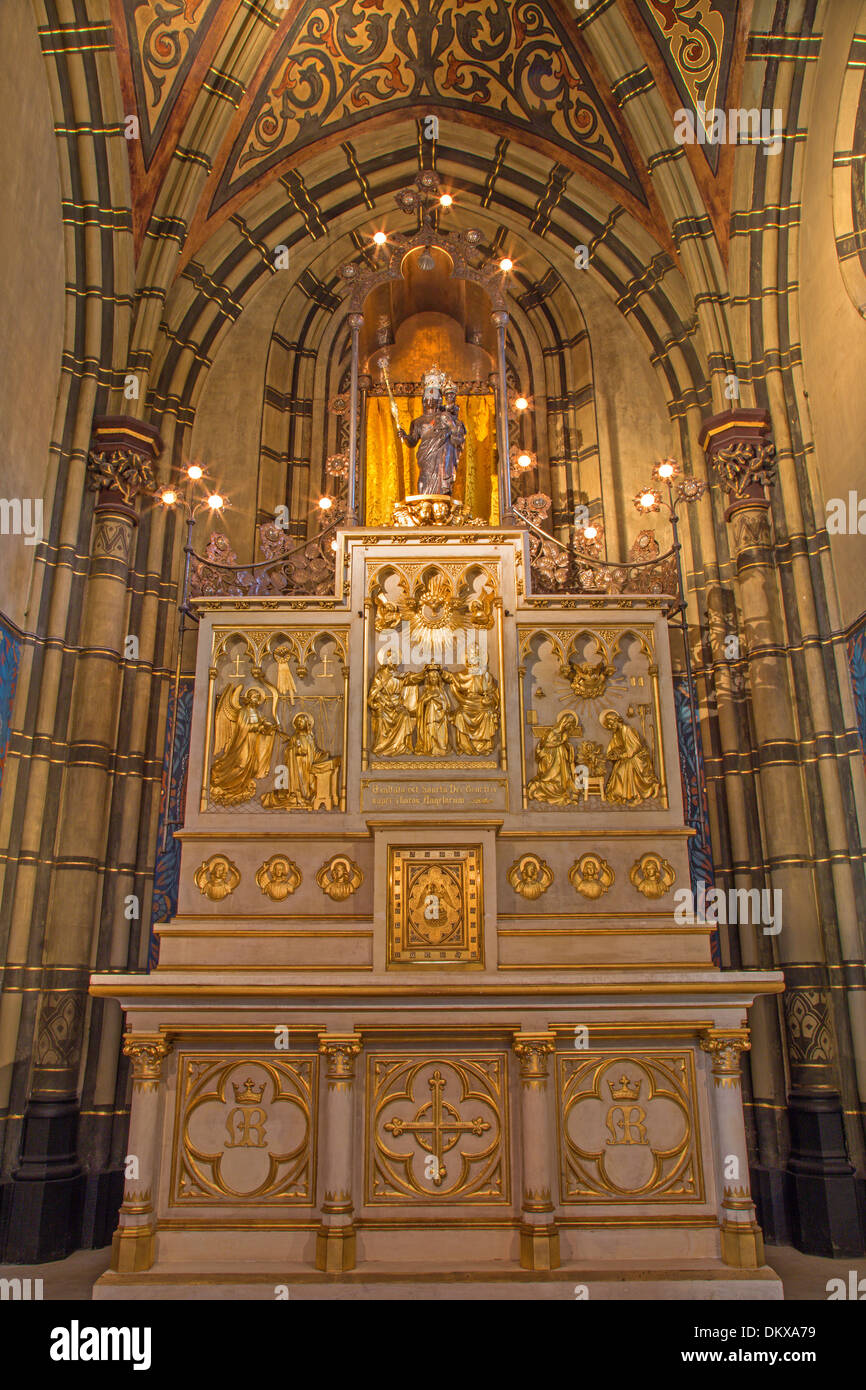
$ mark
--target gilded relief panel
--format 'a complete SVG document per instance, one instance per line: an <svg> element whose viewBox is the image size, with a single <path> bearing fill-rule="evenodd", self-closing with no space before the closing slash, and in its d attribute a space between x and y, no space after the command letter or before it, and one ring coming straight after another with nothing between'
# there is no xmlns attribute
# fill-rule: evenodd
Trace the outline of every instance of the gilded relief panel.
<svg viewBox="0 0 866 1390"><path fill-rule="evenodd" d="M348 668L346 631L215 628L208 683L207 734L201 797L201 810L241 807L247 810L330 811L345 809Z"/></svg>
<svg viewBox="0 0 866 1390"><path fill-rule="evenodd" d="M397 848L390 845L388 852L388 965L483 965L483 908L482 853L480 846L445 848Z"/></svg>
<svg viewBox="0 0 866 1390"><path fill-rule="evenodd" d="M362 764L365 769L393 772L400 770L505 769L500 580L499 562L409 560L369 567L365 617L365 704Z"/></svg>
<svg viewBox="0 0 866 1390"><path fill-rule="evenodd" d="M367 1203L379 1205L479 1204L510 1203L510 1180L508 1156L507 1063L505 1053L438 1057L372 1053L367 1058L367 1127L365 1188Z"/></svg>
<svg viewBox="0 0 866 1390"><path fill-rule="evenodd" d="M186 1206L247 1203L272 1203L311 1206L315 1201L315 1182L317 1057L291 1054L276 1061L251 1055L181 1054L179 1061L177 1107L171 1182L171 1203Z"/></svg>
<svg viewBox="0 0 866 1390"><path fill-rule="evenodd" d="M702 1202L704 1198L693 1054L689 1051L632 1055L557 1056L557 1086L560 1099L560 1181L562 1203L643 1202Z"/></svg>
<svg viewBox="0 0 866 1390"><path fill-rule="evenodd" d="M524 806L539 811L568 808L625 809L667 808L667 798L653 627L617 625L590 630L582 626L519 629L519 683Z"/></svg>

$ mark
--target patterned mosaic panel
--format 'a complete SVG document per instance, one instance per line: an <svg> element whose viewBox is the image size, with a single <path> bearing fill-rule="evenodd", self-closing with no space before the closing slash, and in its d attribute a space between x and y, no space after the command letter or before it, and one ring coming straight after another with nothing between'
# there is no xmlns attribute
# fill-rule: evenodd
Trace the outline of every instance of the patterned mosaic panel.
<svg viewBox="0 0 866 1390"><path fill-rule="evenodd" d="M864 758L866 762L866 615L849 634L847 644L848 658L855 704L857 722Z"/></svg>
<svg viewBox="0 0 866 1390"><path fill-rule="evenodd" d="M9 738L10 724L16 688L21 648L21 640L12 629L0 620L0 788L2 788L2 781Z"/></svg>
<svg viewBox="0 0 866 1390"><path fill-rule="evenodd" d="M688 683L685 676L674 676L674 690L681 778L686 822L697 833L688 840L688 849L692 892L698 897L700 883L704 883L706 892L715 885L705 771L702 747L696 749L688 695ZM713 963L721 965L719 934L717 927L711 934L711 947Z"/></svg>
<svg viewBox="0 0 866 1390"><path fill-rule="evenodd" d="M153 931L155 923L169 921L177 910L181 850L180 842L172 837L171 831L182 824L189 753L194 682L191 678L179 682L177 724L175 734L175 749L170 792L167 786L171 756L171 740L174 694L170 698L167 719L152 905L149 968L154 970L158 962L159 942ZM169 821L167 842L163 850L163 845L166 816Z"/></svg>

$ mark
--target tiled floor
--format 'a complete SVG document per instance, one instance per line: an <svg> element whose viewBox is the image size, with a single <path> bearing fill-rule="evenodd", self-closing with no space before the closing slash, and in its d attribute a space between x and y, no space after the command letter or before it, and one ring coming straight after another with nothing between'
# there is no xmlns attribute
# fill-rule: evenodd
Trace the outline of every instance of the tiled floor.
<svg viewBox="0 0 866 1390"><path fill-rule="evenodd" d="M786 1300L823 1301L828 1298L827 1283L832 1279L842 1279L848 1289L850 1271L856 1271L858 1280L866 1277L866 1258L834 1260L802 1254L791 1247L767 1247L767 1262L782 1278ZM41 1278L43 1282L43 1298L47 1300L90 1300L93 1282L109 1267L110 1249L106 1248L99 1250L80 1251L61 1261L41 1265L0 1267L0 1278Z"/></svg>

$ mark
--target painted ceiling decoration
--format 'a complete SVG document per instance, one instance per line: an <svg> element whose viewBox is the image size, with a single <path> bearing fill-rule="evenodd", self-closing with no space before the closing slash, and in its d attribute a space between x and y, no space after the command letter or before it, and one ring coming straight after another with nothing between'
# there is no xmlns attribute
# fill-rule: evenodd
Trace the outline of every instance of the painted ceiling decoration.
<svg viewBox="0 0 866 1390"><path fill-rule="evenodd" d="M635 4L656 44L670 76L685 106L696 112L700 103L707 111L725 105L734 49L740 4L738 0L635 0ZM718 168L721 146L705 144L700 147L714 171Z"/></svg>
<svg viewBox="0 0 866 1390"><path fill-rule="evenodd" d="M145 168L149 168L164 133L173 108L188 79L196 55L220 8L221 0L122 0L122 16L126 30L126 49L128 53L139 121L142 153Z"/></svg>
<svg viewBox="0 0 866 1390"><path fill-rule="evenodd" d="M141 138L129 141L136 254L149 234L159 240L171 231L185 264L222 223L277 178L303 177L319 147L340 143L345 151L362 125L372 123L401 148L401 122L416 122L420 163L425 155L419 126L425 114L438 115L538 150L550 162L562 189L578 171L640 220L657 240L665 238L664 222L650 174L641 160L629 105L611 92L593 49L593 28L564 0L402 0L286 0L285 6L245 0L110 0L126 115L137 114ZM622 0L634 35L668 106L724 103L745 39L736 35L750 0ZM724 251L723 186L714 187L713 176L726 174L717 149L706 145L688 155ZM160 207L171 164L185 161L191 170L182 196L175 181L167 205ZM177 196L186 202L180 219L169 203ZM209 175L192 190L198 169Z"/></svg>
<svg viewBox="0 0 866 1390"><path fill-rule="evenodd" d="M524 132L592 165L646 203L646 196L623 139L575 43L575 33L548 7L545 11L531 0L493 0L483 6L458 0L382 0L344 0L339 6L307 3L290 22L269 71L246 116L216 189L212 212L272 168L327 135L346 132L363 117L408 109L416 112L425 101L446 101L453 111Z"/></svg>

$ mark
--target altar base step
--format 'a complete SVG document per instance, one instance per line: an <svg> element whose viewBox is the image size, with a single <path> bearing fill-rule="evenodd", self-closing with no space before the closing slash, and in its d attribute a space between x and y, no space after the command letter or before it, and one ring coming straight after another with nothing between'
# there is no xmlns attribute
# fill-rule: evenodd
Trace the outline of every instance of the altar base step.
<svg viewBox="0 0 866 1390"><path fill-rule="evenodd" d="M593 1301L781 1301L785 1297L779 1276L768 1265L753 1271L734 1269L715 1262L691 1267L654 1270L648 1267L608 1270L575 1266L534 1273L499 1265L467 1271L363 1268L336 1276L312 1271L307 1267L215 1273L211 1270L154 1271L149 1275L120 1275L109 1271L94 1285L93 1298L100 1301L275 1301L275 1289L289 1287L289 1301L575 1301L577 1296Z"/></svg>

